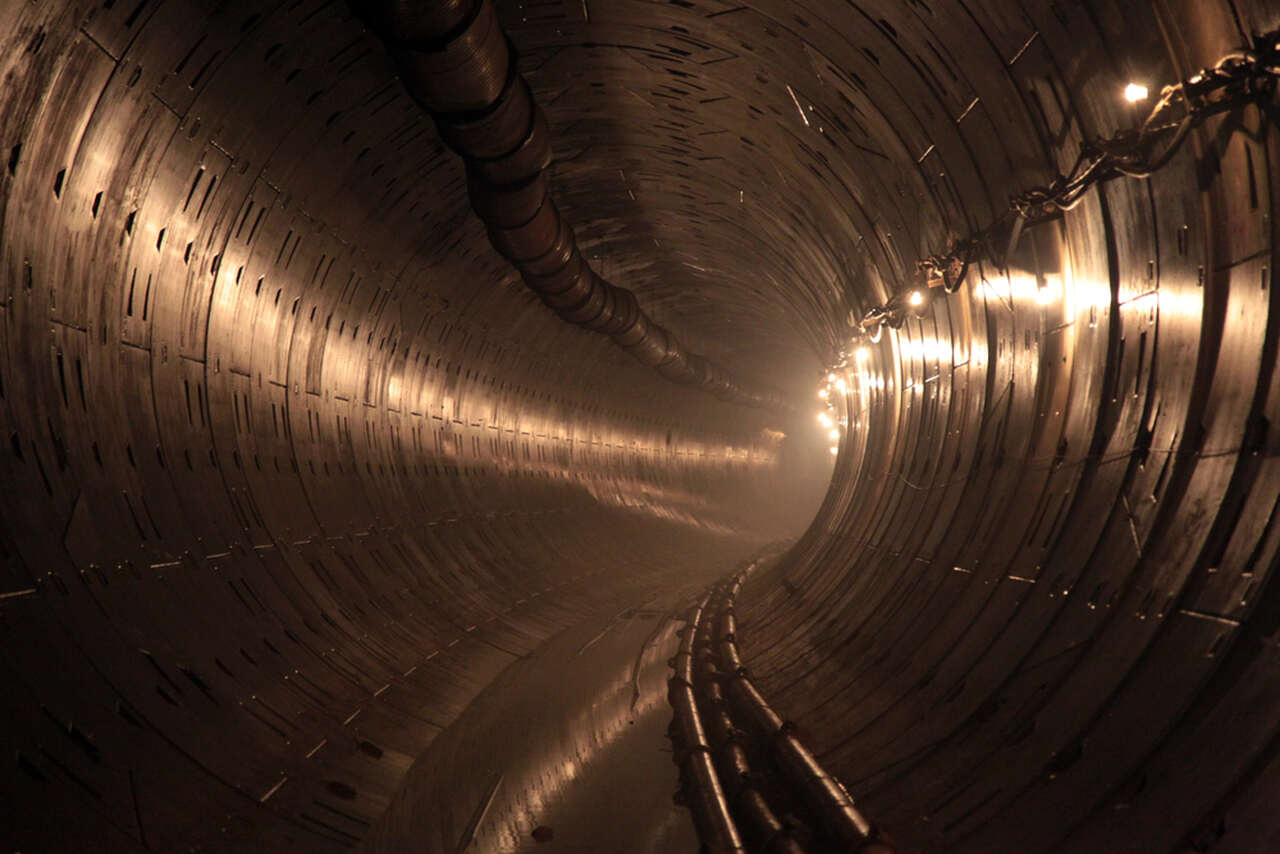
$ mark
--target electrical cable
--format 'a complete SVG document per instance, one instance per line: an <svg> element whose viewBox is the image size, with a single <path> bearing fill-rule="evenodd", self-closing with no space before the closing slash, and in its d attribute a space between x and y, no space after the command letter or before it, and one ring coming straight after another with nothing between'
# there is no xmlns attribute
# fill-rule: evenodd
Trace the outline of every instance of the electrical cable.
<svg viewBox="0 0 1280 854"><path fill-rule="evenodd" d="M974 263L987 258L1002 266L1025 228L1048 222L1075 208L1091 188L1119 177L1147 179L1170 162L1196 128L1212 116L1272 97L1280 72L1280 29L1255 38L1253 48L1232 51L1213 65L1163 89L1145 120L1136 128L1124 130L1107 139L1086 141L1070 170L1046 185L1030 188L1010 199L1009 208L987 227L952 241L947 251L926 256L915 265L920 285L927 289L941 288L946 295L957 292ZM858 326L876 341L884 324L897 329L915 309L922 308L925 301L917 297L913 304L908 294L923 294L922 290L911 289L893 294L884 304L867 308ZM1007 247L1002 253L993 247Z"/></svg>

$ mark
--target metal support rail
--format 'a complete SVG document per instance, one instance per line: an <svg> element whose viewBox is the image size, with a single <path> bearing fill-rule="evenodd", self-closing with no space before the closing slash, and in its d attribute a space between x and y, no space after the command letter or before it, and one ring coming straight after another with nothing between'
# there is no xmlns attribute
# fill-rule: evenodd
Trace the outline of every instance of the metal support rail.
<svg viewBox="0 0 1280 854"><path fill-rule="evenodd" d="M797 737L792 726L775 713L754 686L737 650L733 603L745 577L758 565L757 561L732 578L717 585L690 614L673 667L670 696L675 713L671 734L682 769L682 797L692 810L706 851L750 851L768 854L802 854L806 850L838 851L850 854L894 854L895 849L885 841L857 808L844 787L824 769ZM817 826L810 828L790 813L789 804Z"/></svg>

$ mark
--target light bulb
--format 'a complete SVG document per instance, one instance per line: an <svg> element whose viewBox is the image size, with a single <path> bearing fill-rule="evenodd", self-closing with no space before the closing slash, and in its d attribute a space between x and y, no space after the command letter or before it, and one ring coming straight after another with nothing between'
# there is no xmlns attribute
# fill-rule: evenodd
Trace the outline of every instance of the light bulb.
<svg viewBox="0 0 1280 854"><path fill-rule="evenodd" d="M1129 83L1125 88L1123 93L1126 100L1131 103L1136 103L1148 99L1149 92L1147 87L1137 83Z"/></svg>
<svg viewBox="0 0 1280 854"><path fill-rule="evenodd" d="M920 306L924 300L923 294L919 290L915 291L912 291L908 299L910 306Z"/></svg>

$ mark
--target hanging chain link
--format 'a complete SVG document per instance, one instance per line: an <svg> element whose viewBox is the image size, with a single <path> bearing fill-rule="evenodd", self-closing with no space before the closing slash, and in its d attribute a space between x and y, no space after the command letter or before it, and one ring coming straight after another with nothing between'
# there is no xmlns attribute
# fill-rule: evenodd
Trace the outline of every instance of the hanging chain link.
<svg viewBox="0 0 1280 854"><path fill-rule="evenodd" d="M952 241L947 250L917 261L916 270L921 285L954 293L964 281L972 264L985 259L1002 263L1024 229L1052 220L1077 206L1090 188L1122 176L1145 179L1169 163L1189 137L1191 132L1211 116L1272 98L1280 72L1280 30L1255 38L1252 48L1230 52L1215 64L1178 83L1164 87L1149 114L1138 127L1122 131L1109 138L1086 141L1071 169L1044 186L1033 187L1011 198L1008 209L985 228ZM881 325L899 328L911 309L907 292L899 292L885 304L868 309L859 325L878 337Z"/></svg>

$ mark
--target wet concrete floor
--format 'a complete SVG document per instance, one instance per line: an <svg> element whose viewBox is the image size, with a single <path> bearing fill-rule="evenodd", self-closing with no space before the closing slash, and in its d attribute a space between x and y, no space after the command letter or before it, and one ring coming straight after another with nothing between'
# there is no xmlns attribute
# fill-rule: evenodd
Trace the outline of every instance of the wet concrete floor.
<svg viewBox="0 0 1280 854"><path fill-rule="evenodd" d="M698 842L688 811L672 802L679 778L665 733L672 714L666 699L667 661L675 652L682 613L705 585L699 582L654 597L627 610L586 620L559 635L497 678L411 768L401 789L362 847L365 852L419 851L443 854L470 852L669 854L697 851Z"/></svg>

